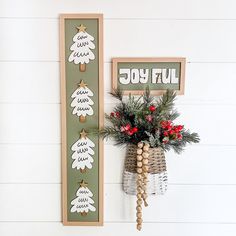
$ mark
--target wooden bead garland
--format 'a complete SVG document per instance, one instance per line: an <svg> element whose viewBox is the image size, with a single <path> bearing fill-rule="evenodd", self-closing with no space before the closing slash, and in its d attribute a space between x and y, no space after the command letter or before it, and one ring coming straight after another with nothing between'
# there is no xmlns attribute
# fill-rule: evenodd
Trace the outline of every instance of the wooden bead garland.
<svg viewBox="0 0 236 236"><path fill-rule="evenodd" d="M137 195L137 205L136 210L137 210L136 214L137 218L136 220L137 224L137 230L141 231L143 219L142 218L142 204L143 202L145 207L148 206L147 201L146 203L147 195L146 188L148 180L147 181L148 173L148 165L149 149L150 145L142 142L141 142L137 144L137 170Z"/></svg>

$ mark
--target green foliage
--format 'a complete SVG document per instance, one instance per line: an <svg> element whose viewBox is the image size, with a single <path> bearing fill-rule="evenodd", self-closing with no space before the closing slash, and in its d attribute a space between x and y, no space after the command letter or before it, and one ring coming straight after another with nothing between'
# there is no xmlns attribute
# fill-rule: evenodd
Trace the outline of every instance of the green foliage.
<svg viewBox="0 0 236 236"><path fill-rule="evenodd" d="M123 94L122 89L121 91L118 87L117 89L114 89L113 92L110 93L112 96L121 101L122 101L123 97Z"/></svg>
<svg viewBox="0 0 236 236"><path fill-rule="evenodd" d="M155 97L151 96L149 87L146 87L145 91L142 97L143 97L143 104L145 108L146 106L146 108L151 105L154 99L154 98Z"/></svg>
<svg viewBox="0 0 236 236"><path fill-rule="evenodd" d="M124 99L122 91L120 89L114 90L111 94L114 98L118 99L119 103L115 107L113 111L110 115L106 114L105 117L110 124L100 131L101 137L105 139L111 138L114 139L116 145L136 144L141 141L150 143L151 147L161 147L166 151L172 149L177 153L181 153L186 145L190 143L196 143L200 141L199 137L197 133L190 133L190 131L183 128L183 126L177 126L172 122L180 115L174 108L174 103L176 98L176 94L173 90L168 90L163 95L156 99L150 94L149 88L146 88L143 95L136 97L129 95L128 98Z"/></svg>
<svg viewBox="0 0 236 236"><path fill-rule="evenodd" d="M168 150L173 149L176 153L180 154L184 149L184 148L187 144L196 143L200 142L200 139L197 133L190 133L189 129L188 131L184 130L182 133L182 139L180 140L173 140L168 143L160 146L166 151L170 151Z"/></svg>

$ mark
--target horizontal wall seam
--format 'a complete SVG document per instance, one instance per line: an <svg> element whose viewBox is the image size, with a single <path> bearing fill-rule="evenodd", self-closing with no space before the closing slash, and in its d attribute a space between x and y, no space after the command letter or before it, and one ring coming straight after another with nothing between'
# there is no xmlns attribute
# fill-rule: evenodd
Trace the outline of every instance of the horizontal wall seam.
<svg viewBox="0 0 236 236"><path fill-rule="evenodd" d="M221 103L220 100L211 100L211 102L210 103L208 98L208 100L200 100L200 103L199 101L190 99L189 101L187 100L184 102L179 102L175 105L180 106L236 106L236 103L224 102ZM54 105L58 106L62 104L59 102L0 102L0 105L27 105L31 106L40 105ZM108 97L106 97L106 98L104 102L105 107L107 104L108 106L112 105L116 105L118 103L113 101L109 102L108 99ZM107 92L108 94L108 91Z"/></svg>
<svg viewBox="0 0 236 236"><path fill-rule="evenodd" d="M0 142L0 145L7 145L11 146L14 145L31 146L39 146L43 145L48 146L59 146L62 144L58 142L59 143L26 143L28 142L22 143L17 143L11 142L13 143L7 142ZM194 144L193 148L194 147L201 146L207 147L224 148L228 148L226 147L230 148L231 147L236 148L236 144L211 144L197 143L199 144ZM115 146L115 144L113 143L105 142L104 145L107 146L111 146L109 145ZM0 158L1 160L1 156Z"/></svg>
<svg viewBox="0 0 236 236"><path fill-rule="evenodd" d="M173 221L143 221L143 224L197 224L214 225L236 225L236 221L234 222L214 222L208 221L210 222L186 221L177 222ZM62 224L62 221L52 221L54 220L48 221L35 221L26 221L28 220L20 221L16 221L0 220L0 224L3 223L39 223L39 224L44 223L54 223L58 224L58 223ZM136 221L104 221L105 224L131 224L136 223Z"/></svg>
<svg viewBox="0 0 236 236"><path fill-rule="evenodd" d="M0 63L60 63L60 61L58 60L0 60ZM185 63L190 64L236 64L236 61L188 61ZM110 64L113 62L109 61L104 61L104 64Z"/></svg>
<svg viewBox="0 0 236 236"><path fill-rule="evenodd" d="M117 20L121 21L125 21L129 20L132 21L146 21L144 20L151 21L236 21L236 18L166 18L144 17L113 17L115 18L108 17L104 17L104 21L117 21ZM38 17L34 17L28 16L30 17L12 16L0 16L0 20L3 19L13 20L17 19L18 20L54 20L59 21L59 17Z"/></svg>
<svg viewBox="0 0 236 236"><path fill-rule="evenodd" d="M236 186L236 182L235 184L227 184L229 183L224 184L220 184L214 183L216 184L199 183L192 183L194 184L186 183L173 183L169 182L168 185L171 186L211 186L224 187L231 186L235 187ZM2 184L0 181L0 185L33 185L59 185L60 187L61 183L59 182L53 182L49 183L45 182L8 182L10 183L4 182L6 183L2 182ZM104 185L122 185L122 183L117 183L105 182Z"/></svg>

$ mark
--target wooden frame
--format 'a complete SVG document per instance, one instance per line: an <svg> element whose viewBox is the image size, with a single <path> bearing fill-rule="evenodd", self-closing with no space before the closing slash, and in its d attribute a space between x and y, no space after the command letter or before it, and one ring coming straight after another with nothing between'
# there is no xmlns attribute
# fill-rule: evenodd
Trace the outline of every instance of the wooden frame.
<svg viewBox="0 0 236 236"><path fill-rule="evenodd" d="M118 67L119 63L161 63L176 63L174 62L180 63L180 87L177 91L176 89L178 95L182 95L184 94L185 76L185 68L186 60L185 58L167 57L162 57L158 58L113 58L112 61L112 90L117 88L118 86ZM143 88L142 90L122 89L124 94L127 95L131 93L131 94L135 95L139 95L143 93ZM161 95L167 90L165 89L159 90L155 90L149 89L151 90L151 94L156 95Z"/></svg>
<svg viewBox="0 0 236 236"><path fill-rule="evenodd" d="M68 206L67 191L68 187L67 180L68 176L67 169L68 156L67 151L68 148L67 143L67 117L66 113L67 109L66 96L66 73L65 36L65 20L70 19L96 19L98 22L98 49L99 53L98 58L98 64L99 70L98 74L99 94L99 116L98 114L99 129L103 127L104 119L104 108L103 93L104 95L103 86L103 14L61 14L60 17L60 66L61 88L61 141L62 173L62 221L64 225L71 226L103 226L103 191L104 178L103 173L104 169L103 164L103 144L102 140L98 140L99 146L98 144L99 154L98 152L99 160L99 165L98 169L99 175L99 187L98 199L99 197L98 206L98 220L93 222L80 221L82 222L68 220Z"/></svg>

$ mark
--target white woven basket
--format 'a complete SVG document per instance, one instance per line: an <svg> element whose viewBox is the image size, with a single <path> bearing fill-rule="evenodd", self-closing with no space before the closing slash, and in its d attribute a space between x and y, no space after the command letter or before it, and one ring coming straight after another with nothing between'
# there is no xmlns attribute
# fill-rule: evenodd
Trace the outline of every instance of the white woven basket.
<svg viewBox="0 0 236 236"><path fill-rule="evenodd" d="M148 175L147 192L148 195L163 195L167 190L168 184L168 180L167 171L164 172L156 174L150 174ZM135 195L137 187L136 186L137 174L126 171L124 171L123 176L123 188L124 192L130 195Z"/></svg>

